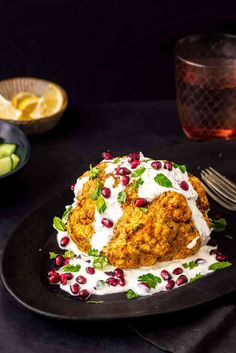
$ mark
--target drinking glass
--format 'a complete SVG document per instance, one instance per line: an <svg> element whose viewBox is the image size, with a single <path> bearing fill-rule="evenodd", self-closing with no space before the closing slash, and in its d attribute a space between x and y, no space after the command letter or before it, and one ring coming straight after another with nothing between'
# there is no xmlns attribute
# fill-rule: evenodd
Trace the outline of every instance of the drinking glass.
<svg viewBox="0 0 236 353"><path fill-rule="evenodd" d="M205 139L220 138L227 139L236 135L236 36L225 34L200 34L187 37L179 41L176 46L175 56L176 62L176 80L177 108L183 130L186 136L191 139Z"/></svg>

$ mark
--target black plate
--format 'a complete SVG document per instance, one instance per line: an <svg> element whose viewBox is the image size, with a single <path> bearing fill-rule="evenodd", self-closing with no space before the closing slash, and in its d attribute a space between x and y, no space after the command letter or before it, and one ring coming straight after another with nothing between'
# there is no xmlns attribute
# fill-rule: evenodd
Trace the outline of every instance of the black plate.
<svg viewBox="0 0 236 353"><path fill-rule="evenodd" d="M105 300L103 304L88 304L68 295L60 290L58 286L48 286L46 275L49 266L48 251L57 250L56 233L52 228L52 222L53 216L62 214L65 204L71 203L72 193L67 191L53 199L43 207L35 212L24 221L15 232L7 245L3 255L1 274L6 287L13 297L27 308L44 315L57 318L79 320L99 320L137 317L169 313L199 305L221 296L236 289L236 273L235 269L236 259L236 250L233 241L223 237L222 233L219 235L222 251L230 255L233 266L216 272L195 283L184 286L169 292L162 292L149 297L142 297L136 300L127 301L124 293L99 297L93 299ZM235 223L229 213L227 217L233 229L235 228Z"/></svg>

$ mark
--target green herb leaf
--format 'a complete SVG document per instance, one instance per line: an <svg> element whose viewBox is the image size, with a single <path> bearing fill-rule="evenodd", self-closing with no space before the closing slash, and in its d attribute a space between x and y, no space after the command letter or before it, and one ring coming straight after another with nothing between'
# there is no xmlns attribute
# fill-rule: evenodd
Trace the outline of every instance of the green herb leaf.
<svg viewBox="0 0 236 353"><path fill-rule="evenodd" d="M131 289L130 289L126 292L126 296L128 300L137 299L139 296Z"/></svg>
<svg viewBox="0 0 236 353"><path fill-rule="evenodd" d="M92 248L88 251L88 255L91 256L99 256L99 251L96 249L92 249Z"/></svg>
<svg viewBox="0 0 236 353"><path fill-rule="evenodd" d="M173 166L175 169L178 168L180 169L182 173L185 173L187 169L186 165L182 165L175 163L173 163Z"/></svg>
<svg viewBox="0 0 236 353"><path fill-rule="evenodd" d="M225 237L231 240L234 240L233 236L229 235L225 235Z"/></svg>
<svg viewBox="0 0 236 353"><path fill-rule="evenodd" d="M194 276L196 277L190 278L190 281L189 282L191 283L196 281L204 277L201 273L198 273Z"/></svg>
<svg viewBox="0 0 236 353"><path fill-rule="evenodd" d="M53 228L57 230L58 231L63 231L65 230L65 226L63 220L58 217L54 217L53 220Z"/></svg>
<svg viewBox="0 0 236 353"><path fill-rule="evenodd" d="M183 267L187 269L187 268L192 269L198 266L196 262L194 261L189 261L191 262L182 264Z"/></svg>
<svg viewBox="0 0 236 353"><path fill-rule="evenodd" d="M100 269L104 268L108 265L108 261L106 257L102 256L98 256L100 257L95 257L93 263L93 267L96 269Z"/></svg>
<svg viewBox="0 0 236 353"><path fill-rule="evenodd" d="M103 301L98 301L92 300L94 301L91 300L89 301L84 302L87 304L101 304L105 302Z"/></svg>
<svg viewBox="0 0 236 353"><path fill-rule="evenodd" d="M60 254L58 254L54 252L49 252L50 259L54 259Z"/></svg>
<svg viewBox="0 0 236 353"><path fill-rule="evenodd" d="M97 167L92 167L92 164L90 164L90 174L89 179L93 179L97 177L100 172L100 169Z"/></svg>
<svg viewBox="0 0 236 353"><path fill-rule="evenodd" d="M153 160L151 158L147 158L147 159L140 160L140 162L147 162Z"/></svg>
<svg viewBox="0 0 236 353"><path fill-rule="evenodd" d="M117 157L119 158L115 158L113 162L113 163L118 164L121 160L121 158Z"/></svg>
<svg viewBox="0 0 236 353"><path fill-rule="evenodd" d="M140 178L136 180L135 181L133 185L133 190L139 189L137 188L145 182Z"/></svg>
<svg viewBox="0 0 236 353"><path fill-rule="evenodd" d="M147 213L148 212L148 208L144 207L139 207L139 210L144 213Z"/></svg>
<svg viewBox="0 0 236 353"><path fill-rule="evenodd" d="M68 264L64 266L61 268L64 272L77 272L80 270L81 266L78 264L76 265Z"/></svg>
<svg viewBox="0 0 236 353"><path fill-rule="evenodd" d="M232 265L233 264L227 261L225 262L218 262L214 263L209 266L209 270L210 270L214 271L219 269L223 269Z"/></svg>
<svg viewBox="0 0 236 353"><path fill-rule="evenodd" d="M65 259L68 258L72 259L73 258L76 256L72 251L68 250L66 250L64 254L63 255L63 256Z"/></svg>
<svg viewBox="0 0 236 353"><path fill-rule="evenodd" d="M90 194L90 198L93 200L97 200L97 199L101 194L102 187L101 184L100 180L98 180L96 189Z"/></svg>
<svg viewBox="0 0 236 353"><path fill-rule="evenodd" d="M157 174L155 178L154 177L155 182L162 186L163 187L170 188L172 187L172 183L164 174L160 173L158 174Z"/></svg>
<svg viewBox="0 0 236 353"><path fill-rule="evenodd" d="M138 281L143 282L148 284L150 288L156 288L156 286L157 284L162 282L161 278L154 275L150 273L149 273L142 275L138 277Z"/></svg>
<svg viewBox="0 0 236 353"><path fill-rule="evenodd" d="M127 196L125 192L126 191L122 191L118 193L118 195L117 199L119 203L125 203L127 198Z"/></svg>
<svg viewBox="0 0 236 353"><path fill-rule="evenodd" d="M107 206L106 207L106 203L103 197L101 196L103 195L99 195L97 199L96 204L97 209L100 214L104 212L105 211Z"/></svg>
<svg viewBox="0 0 236 353"><path fill-rule="evenodd" d="M68 206L62 216L62 220L65 224L66 223L70 214L72 210L72 205L69 206L69 208Z"/></svg>
<svg viewBox="0 0 236 353"><path fill-rule="evenodd" d="M131 173L131 177L138 177L140 176L145 172L146 168L142 166L136 169L136 170Z"/></svg>
<svg viewBox="0 0 236 353"><path fill-rule="evenodd" d="M222 218L215 220L211 220L210 228L211 227L216 232L221 232L225 230L227 225L227 223L225 219L223 218Z"/></svg>

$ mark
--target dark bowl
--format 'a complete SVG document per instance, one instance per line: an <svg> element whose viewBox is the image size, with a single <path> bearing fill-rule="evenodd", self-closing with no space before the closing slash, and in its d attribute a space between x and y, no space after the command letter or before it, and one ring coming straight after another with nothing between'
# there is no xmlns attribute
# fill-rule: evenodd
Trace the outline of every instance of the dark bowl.
<svg viewBox="0 0 236 353"><path fill-rule="evenodd" d="M4 174L5 175L0 176L0 181L1 183L1 179L5 179L12 175L16 173L25 166L25 165L28 161L30 156L30 146L28 140L23 132L16 126L7 122L1 121L0 122L0 138L3 138L5 143L12 143L17 145L17 149L16 152L17 154L20 158L20 162L17 167L8 173Z"/></svg>

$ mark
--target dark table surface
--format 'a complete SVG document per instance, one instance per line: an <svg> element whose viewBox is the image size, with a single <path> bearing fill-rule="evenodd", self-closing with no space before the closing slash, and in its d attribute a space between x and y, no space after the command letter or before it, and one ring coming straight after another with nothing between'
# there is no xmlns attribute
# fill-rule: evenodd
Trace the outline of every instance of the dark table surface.
<svg viewBox="0 0 236 353"><path fill-rule="evenodd" d="M101 158L102 150L110 149L116 155L122 154L141 149L145 155L159 155L163 158L168 155L168 150L181 146L192 147L199 142L188 141L183 135L180 128L174 101L161 101L157 102L135 102L92 104L82 105L78 111L68 109L63 119L56 129L44 135L31 137L30 141L32 149L30 162L16 178L9 181L1 192L0 215L0 256L11 233L22 220L51 197L67 187L84 171L88 168L89 163L97 163ZM115 348L117 352L163 352L142 338L129 328L126 322L94 323L89 324L72 322L57 321L39 316L29 311L16 302L7 292L0 282L0 349L2 353L41 352L48 353L59 349L65 352L98 352L112 352Z"/></svg>

